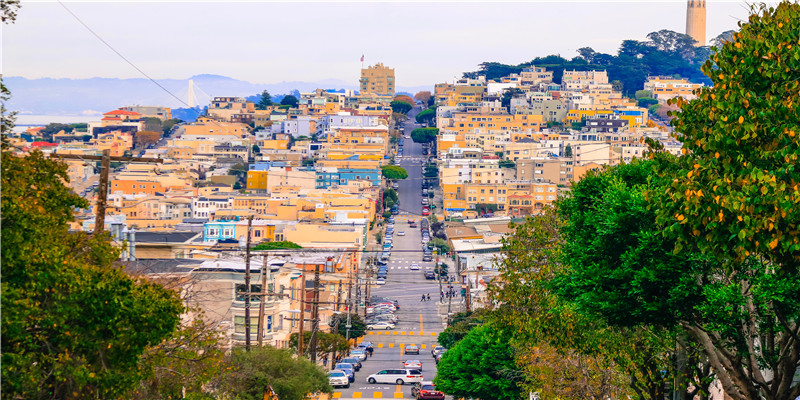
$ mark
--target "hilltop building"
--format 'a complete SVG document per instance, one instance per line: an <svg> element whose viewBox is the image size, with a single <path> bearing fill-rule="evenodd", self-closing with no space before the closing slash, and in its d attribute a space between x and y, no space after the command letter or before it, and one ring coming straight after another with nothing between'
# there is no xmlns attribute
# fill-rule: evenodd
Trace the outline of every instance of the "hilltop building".
<svg viewBox="0 0 800 400"><path fill-rule="evenodd" d="M360 90L360 95L371 94L382 96L394 96L395 92L395 73L393 68L385 67L381 62L365 69L361 69Z"/></svg>
<svg viewBox="0 0 800 400"><path fill-rule="evenodd" d="M696 40L696 46L704 46L706 43L706 0L689 0L687 4L686 34Z"/></svg>

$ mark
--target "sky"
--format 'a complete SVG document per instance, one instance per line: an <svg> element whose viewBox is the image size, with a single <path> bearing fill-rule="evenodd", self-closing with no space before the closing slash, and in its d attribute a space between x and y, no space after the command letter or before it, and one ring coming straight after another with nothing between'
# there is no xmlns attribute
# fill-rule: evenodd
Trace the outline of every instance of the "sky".
<svg viewBox="0 0 800 400"><path fill-rule="evenodd" d="M363 53L365 66L379 63L395 68L397 87L426 85L453 80L464 72L476 70L481 62L488 61L516 64L553 53L572 59L578 48L590 46L597 51L615 54L623 39L645 40L648 33L664 29L685 32L686 1L581 1L452 2L444 1L296 2L241 1L235 2L179 1L126 1L80 2L63 0L63 4L78 17L74 17L57 1L23 1L15 24L2 26L2 74L30 78L139 78L143 75L92 34L80 20L139 69L154 79L185 79L198 74L218 74L254 83L341 81L357 85ZM744 1L707 1L707 36L709 40L725 30L737 29L737 21L746 20L750 10Z"/></svg>

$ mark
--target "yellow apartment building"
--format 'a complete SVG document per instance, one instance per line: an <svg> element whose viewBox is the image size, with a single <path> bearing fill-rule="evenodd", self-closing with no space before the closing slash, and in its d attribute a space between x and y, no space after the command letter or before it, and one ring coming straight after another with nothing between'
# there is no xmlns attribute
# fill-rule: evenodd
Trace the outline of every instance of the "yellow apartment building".
<svg viewBox="0 0 800 400"><path fill-rule="evenodd" d="M246 188L252 190L267 190L267 186L269 171L252 170L247 171Z"/></svg>
<svg viewBox="0 0 800 400"><path fill-rule="evenodd" d="M277 139L273 140L264 140L256 142L262 151L267 150L288 150L289 139Z"/></svg>
<svg viewBox="0 0 800 400"><path fill-rule="evenodd" d="M363 227L355 226L332 226L321 223L299 223L295 225L284 228L284 240L293 242L305 248L329 248L333 249L352 248L363 248L364 232Z"/></svg>
<svg viewBox="0 0 800 400"><path fill-rule="evenodd" d="M655 99L659 101L662 105L668 100L677 97L682 97L687 100L692 100L698 98L693 92L703 87L703 84L696 84L689 82L686 78L676 79L669 77L664 77L654 76L649 78L644 84L644 90L650 91Z"/></svg>
<svg viewBox="0 0 800 400"><path fill-rule="evenodd" d="M593 118L605 114L611 114L614 112L610 109L602 109L580 110L573 109L569 110L566 116L563 121L564 124L579 123L588 118Z"/></svg>
<svg viewBox="0 0 800 400"><path fill-rule="evenodd" d="M441 101L441 105L452 107L467 104L475 104L481 102L483 98L483 93L458 93L453 91L446 94L446 100Z"/></svg>
<svg viewBox="0 0 800 400"><path fill-rule="evenodd" d="M393 68L389 68L378 62L377 64L361 70L360 89L360 94L374 94L384 96L394 96L396 88L395 85L395 72Z"/></svg>
<svg viewBox="0 0 800 400"><path fill-rule="evenodd" d="M558 188L556 183L540 181L509 181L507 184L507 205L508 215L513 216L521 216L535 214L554 202L557 198L558 194Z"/></svg>
<svg viewBox="0 0 800 400"><path fill-rule="evenodd" d="M506 114L483 114L454 112L451 125L445 129L458 133L464 133L477 130L484 130L488 132L495 131L526 131L530 130L539 132L545 123L542 115L524 115L518 114L514 115Z"/></svg>
<svg viewBox="0 0 800 400"><path fill-rule="evenodd" d="M225 122L218 121L205 117L199 117L194 123L184 126L185 131L185 135L200 135L204 136L217 135L230 135L242 138L249 135L249 128L246 124Z"/></svg>
<svg viewBox="0 0 800 400"><path fill-rule="evenodd" d="M104 150L110 150L111 156L119 157L125 155L125 152L131 150L133 147L133 137L130 133L118 131L98 135L97 139L92 139L91 142L94 148L101 151Z"/></svg>
<svg viewBox="0 0 800 400"><path fill-rule="evenodd" d="M440 154L442 153L446 153L453 148L468 148L465 137L465 134L462 132L456 132L448 130L441 131L437 137L437 147L436 147Z"/></svg>

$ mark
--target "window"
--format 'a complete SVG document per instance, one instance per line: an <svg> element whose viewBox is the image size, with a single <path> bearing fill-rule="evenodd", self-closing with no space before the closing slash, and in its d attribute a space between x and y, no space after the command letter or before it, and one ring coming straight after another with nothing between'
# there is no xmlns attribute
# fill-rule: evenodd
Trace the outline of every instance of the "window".
<svg viewBox="0 0 800 400"><path fill-rule="evenodd" d="M244 296L246 286L243 284L236 284L235 300L243 302L245 301L245 294ZM262 290L262 286L259 284L251 284L251 288L250 293L260 293ZM250 299L251 303L260 301L260 296L251 294Z"/></svg>
<svg viewBox="0 0 800 400"><path fill-rule="evenodd" d="M240 334L245 334L246 329L245 322L245 316L235 316L234 319L235 329L235 333ZM250 320L250 335L257 334L258 326L258 316L252 317L251 315Z"/></svg>

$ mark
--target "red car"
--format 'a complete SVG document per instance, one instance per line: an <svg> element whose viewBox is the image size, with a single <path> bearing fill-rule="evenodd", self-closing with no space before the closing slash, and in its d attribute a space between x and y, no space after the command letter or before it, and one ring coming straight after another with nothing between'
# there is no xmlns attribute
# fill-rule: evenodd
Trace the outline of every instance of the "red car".
<svg viewBox="0 0 800 400"><path fill-rule="evenodd" d="M422 210L422 215L425 216L429 216L430 214L430 209L428 207L424 207Z"/></svg>
<svg viewBox="0 0 800 400"><path fill-rule="evenodd" d="M416 384L412 388L412 396L418 400L429 400L427 399L444 400L446 396L441 392L436 390L434 384L431 382L421 382Z"/></svg>

